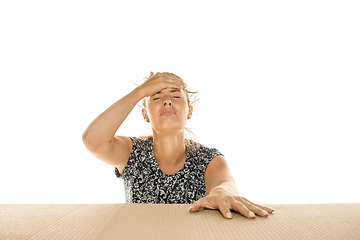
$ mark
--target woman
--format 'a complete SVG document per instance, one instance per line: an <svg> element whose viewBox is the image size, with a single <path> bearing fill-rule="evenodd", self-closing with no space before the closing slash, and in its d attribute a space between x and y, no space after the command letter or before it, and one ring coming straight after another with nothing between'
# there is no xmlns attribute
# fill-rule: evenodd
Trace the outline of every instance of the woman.
<svg viewBox="0 0 360 240"><path fill-rule="evenodd" d="M123 178L127 202L138 203L184 203L193 204L188 211L196 212L202 208L213 209L219 209L225 218L232 218L231 210L238 212L248 218L254 218L255 214L264 217L275 210L264 206L256 205L245 198L240 197L233 178L225 159L219 151L185 139L185 127L187 120L191 118L193 111L193 107L190 103L186 85L181 78L173 74L164 72L155 74L151 72L150 77L143 83L111 106L94 120L85 131L83 135L83 141L88 150L97 158L115 167L117 176ZM153 132L153 136L149 138L131 138L123 136L115 136L117 130L137 103L144 99L144 108L142 112L145 121L150 123Z"/></svg>

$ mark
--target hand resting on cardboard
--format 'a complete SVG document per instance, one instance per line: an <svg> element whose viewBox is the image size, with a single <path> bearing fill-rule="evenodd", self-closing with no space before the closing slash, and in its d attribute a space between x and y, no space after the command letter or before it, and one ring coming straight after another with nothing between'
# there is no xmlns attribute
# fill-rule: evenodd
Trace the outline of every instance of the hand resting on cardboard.
<svg viewBox="0 0 360 240"><path fill-rule="evenodd" d="M274 209L267 207L255 204L244 197L240 197L233 177L230 171L230 169L225 159L222 155L218 155L211 160L205 172L205 183L208 194L209 195L194 202L192 206L189 210L191 212L196 212L203 208L212 209L218 209L225 218L232 218L231 210L238 212L248 218L255 218L255 214L263 217L267 217L269 212L270 213L274 212Z"/></svg>
<svg viewBox="0 0 360 240"><path fill-rule="evenodd" d="M238 212L244 216L248 218L255 218L255 214L259 216L266 217L268 216L268 213L274 212L274 209L264 206L258 205L254 203L243 197L237 196L232 195L225 187L218 186L218 187L213 188L209 195L193 203L189 210L191 212L196 212L203 208L210 209L217 209L221 212L224 217L229 219L232 218L231 210Z"/></svg>

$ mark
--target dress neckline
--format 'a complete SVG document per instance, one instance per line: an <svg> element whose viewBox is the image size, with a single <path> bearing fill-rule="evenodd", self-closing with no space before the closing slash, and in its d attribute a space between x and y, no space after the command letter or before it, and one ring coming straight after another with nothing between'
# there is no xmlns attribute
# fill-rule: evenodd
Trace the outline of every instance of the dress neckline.
<svg viewBox="0 0 360 240"><path fill-rule="evenodd" d="M185 147L186 151L186 158L184 164L180 170L173 174L167 174L163 172L159 166L157 161L156 160L153 149L153 138L151 138L150 140L149 138L150 146L150 156L152 160L161 174L168 177L172 177L178 175L182 172L183 172L186 167L187 167L190 162L189 163L190 155L188 149L188 147L186 145L186 141L184 140Z"/></svg>

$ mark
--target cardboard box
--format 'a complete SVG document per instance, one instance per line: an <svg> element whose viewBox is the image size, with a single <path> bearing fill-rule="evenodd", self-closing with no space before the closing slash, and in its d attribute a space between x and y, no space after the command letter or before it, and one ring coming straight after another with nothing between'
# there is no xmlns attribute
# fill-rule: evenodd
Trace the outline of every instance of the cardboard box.
<svg viewBox="0 0 360 240"><path fill-rule="evenodd" d="M350 203L346 204L283 205L273 204L268 206L276 209L275 213L271 214L266 218L247 219L237 213L233 213L233 219L224 219L218 210L202 210L196 213L188 212L190 205L142 204L88 204L16 205L0 205L0 239L47 239L84 239L88 240L93 239L179 239L183 240L196 239L212 239L216 240L223 239L289 239L360 239L360 203Z"/></svg>

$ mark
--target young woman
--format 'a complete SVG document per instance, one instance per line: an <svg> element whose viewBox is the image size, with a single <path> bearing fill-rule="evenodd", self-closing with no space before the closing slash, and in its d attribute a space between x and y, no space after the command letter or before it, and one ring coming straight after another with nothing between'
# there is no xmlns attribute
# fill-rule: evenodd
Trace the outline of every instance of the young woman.
<svg viewBox="0 0 360 240"><path fill-rule="evenodd" d="M185 128L187 120L191 118L193 111L186 86L183 80L174 74L165 72L159 72L154 75L151 71L150 77L144 83L116 102L94 120L83 133L83 141L88 150L97 158L115 167L116 175L123 179L126 197L126 201L132 203L164 203L193 204L188 211L195 212L202 208L218 209L225 218L232 218L231 210L238 212L248 218L254 218L255 214L259 216L266 217L273 209L255 204L243 197L240 197L233 177L223 155L216 149L211 149L201 144L185 139ZM123 136L115 136L117 130L137 103L143 99L144 103L144 108L142 112L145 121L149 123L154 136L146 138L131 138Z"/></svg>

